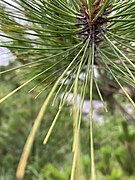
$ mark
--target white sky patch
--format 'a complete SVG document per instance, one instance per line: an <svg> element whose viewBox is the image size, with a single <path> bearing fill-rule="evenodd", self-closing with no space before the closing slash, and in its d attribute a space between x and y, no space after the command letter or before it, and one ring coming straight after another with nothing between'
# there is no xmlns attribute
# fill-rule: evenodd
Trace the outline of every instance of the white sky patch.
<svg viewBox="0 0 135 180"><path fill-rule="evenodd" d="M8 48L0 47L0 66L5 66L10 65L8 64L16 59L16 55L15 57ZM15 14L16 14L17 11L19 11L15 8L18 7L21 9L24 9L18 5L18 4L11 0L5 0L5 2L10 3L8 4L4 3L4 2L0 2L0 4L4 5L6 10L8 10L10 13ZM0 43L4 42L8 42L9 45L10 41L12 44L12 40L9 38L7 38L1 35L7 35L1 31L0 32L1 36L0 37ZM27 23L27 21L22 20L18 18L13 18L16 22L22 25L26 25ZM17 16L21 17L26 19L26 18L23 13L19 12L19 14L17 13ZM16 7L14 7L10 6L10 4L12 5Z"/></svg>
<svg viewBox="0 0 135 180"><path fill-rule="evenodd" d="M11 53L9 49L2 47L0 47L0 66L7 66L8 64L16 59L16 56L15 56Z"/></svg>
<svg viewBox="0 0 135 180"><path fill-rule="evenodd" d="M0 47L0 66L3 66L1 65L6 66L10 63L8 62L10 62L15 60L16 58L17 57L13 55L8 48ZM0 37L0 43L4 42L8 42L9 45L9 40L12 44L12 40L8 38L1 36ZM1 35L5 35L1 30L0 33Z"/></svg>
<svg viewBox="0 0 135 180"><path fill-rule="evenodd" d="M135 42L131 42L131 45L135 47Z"/></svg>
<svg viewBox="0 0 135 180"><path fill-rule="evenodd" d="M16 3L12 0L5 0L5 2L9 3L15 6L18 6L17 3ZM6 4L4 2L0 2L2 4Z"/></svg>
<svg viewBox="0 0 135 180"><path fill-rule="evenodd" d="M114 16L117 12L118 11L113 11L109 14L112 16Z"/></svg>
<svg viewBox="0 0 135 180"><path fill-rule="evenodd" d="M28 30L24 32L29 33L25 35L25 37L31 39L31 40L38 39L37 33L35 31L31 30ZM35 34L35 35L34 36L34 34Z"/></svg>
<svg viewBox="0 0 135 180"><path fill-rule="evenodd" d="M10 38L4 37L4 35L6 36L6 34L1 31L0 32L0 43L3 42L7 42L11 41L12 43L12 40ZM2 35L3 35L3 36L2 36Z"/></svg>
<svg viewBox="0 0 135 180"><path fill-rule="evenodd" d="M16 7L20 8L22 10L24 9L17 3L11 0L6 0L4 1L8 3L0 2L0 4L4 5L6 10L11 13L16 15L17 17L18 15L18 18L12 17L16 22L22 25L24 25L28 24L28 22L22 19L19 18L22 18L27 19L24 14L20 11L20 13L18 9L16 9Z"/></svg>
<svg viewBox="0 0 135 180"><path fill-rule="evenodd" d="M94 69L94 76L97 78L101 77L100 76L98 71L96 67Z"/></svg>

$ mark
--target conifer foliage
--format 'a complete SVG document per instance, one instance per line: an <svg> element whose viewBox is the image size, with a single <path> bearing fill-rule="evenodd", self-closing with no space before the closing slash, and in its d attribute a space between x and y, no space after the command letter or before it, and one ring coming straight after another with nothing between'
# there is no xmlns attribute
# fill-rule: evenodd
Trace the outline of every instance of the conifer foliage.
<svg viewBox="0 0 135 180"><path fill-rule="evenodd" d="M107 110L102 94L105 80L111 87L115 87L117 92L121 88L124 94L135 107L135 104L125 87L135 87L135 61L134 57L135 53L134 41L135 33L135 1L133 0L83 0L13 0L9 1L5 0L0 0L0 37L6 38L6 42L0 42L0 46L8 48L16 58L17 66L2 72L0 74L16 71L20 79L21 85L8 94L1 98L0 104L28 84L35 83L30 92L34 91L38 92L36 98L47 89L51 89L36 119L25 146L17 171L17 177L21 179L24 175L25 168L36 133L41 123L43 115L50 101L54 106L59 95L63 94L59 104L58 111L50 128L48 133L45 138L44 144L47 142L63 107L70 92L73 92L73 128L74 132L73 149L73 161L71 175L71 179L75 179L80 171L79 162L80 156L79 131L81 127L82 108L86 93L86 89L89 88L90 110L90 127L91 161L91 173L92 179L95 179L94 154L92 124L92 104L93 90L97 92L104 105L106 112ZM77 94L81 95L81 101L79 105L77 103Z"/></svg>

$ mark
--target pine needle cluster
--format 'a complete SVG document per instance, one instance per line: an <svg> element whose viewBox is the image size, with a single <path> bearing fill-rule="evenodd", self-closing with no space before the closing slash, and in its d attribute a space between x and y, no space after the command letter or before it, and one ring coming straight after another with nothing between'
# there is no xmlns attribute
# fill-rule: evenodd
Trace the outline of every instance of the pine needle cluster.
<svg viewBox="0 0 135 180"><path fill-rule="evenodd" d="M135 49L134 45L135 41L135 0L94 0L11 0L11 2L6 0L0 0L0 37L5 38L6 42L0 42L0 46L7 48L16 56L17 66L0 72L0 74L16 71L20 79L21 85L0 99L1 103L27 85L31 83L35 85L28 92L37 91L36 98L46 90L51 89L36 119L25 146L17 171L17 176L20 180L24 175L25 168L36 133L40 125L47 106L50 102L54 105L59 95L63 94L59 104L58 111L50 128L48 133L45 138L44 144L46 144L65 103L69 93L73 92L73 129L74 133L73 150L73 161L71 175L71 180L76 178L80 169L79 164L80 152L79 135L79 131L81 127L82 109L87 89L89 89L90 111L90 133L91 155L91 168L92 179L95 179L94 155L92 121L92 114L93 110L92 105L93 91L97 91L99 97L103 103L106 111L108 111L103 97L104 89L104 82L106 82L110 92L112 87L116 91L122 90L124 94L135 107L135 104L125 87L131 87L135 88ZM77 96L79 93L81 97L81 101L79 105L77 103Z"/></svg>

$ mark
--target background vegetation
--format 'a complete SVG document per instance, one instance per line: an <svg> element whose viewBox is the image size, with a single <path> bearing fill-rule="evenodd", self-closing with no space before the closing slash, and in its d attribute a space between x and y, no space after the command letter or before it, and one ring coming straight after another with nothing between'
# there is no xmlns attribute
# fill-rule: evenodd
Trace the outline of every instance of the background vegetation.
<svg viewBox="0 0 135 180"><path fill-rule="evenodd" d="M117 107L114 107L113 111L110 111L104 115L104 119L102 123L94 122L94 142L97 179L105 180L128 179L135 180L135 129L131 122L123 118ZM72 118L70 115L70 108L65 105L47 145L43 145L43 139L48 130L57 111L57 106L53 107L50 105L44 118L43 123L36 137L29 162L27 167L25 179L28 180L45 180L43 179L52 180L65 180L69 179L72 161L72 145L73 137ZM33 123L33 120L38 112L43 101L45 94L34 100L35 94L28 94L29 87L27 87L23 90L20 90L15 96L7 100L0 108L0 160L0 180L14 180L17 166L23 147L30 130ZM81 141L82 159L81 159L84 177L84 179L89 179L90 175L89 141L89 124L83 117L81 132ZM0 78L0 95L2 96L8 91L13 89L19 85L14 72L3 75ZM119 102L126 106L128 102L123 103L123 99L119 97ZM5 69L5 67L1 67L1 71ZM11 62L10 66L12 66Z"/></svg>

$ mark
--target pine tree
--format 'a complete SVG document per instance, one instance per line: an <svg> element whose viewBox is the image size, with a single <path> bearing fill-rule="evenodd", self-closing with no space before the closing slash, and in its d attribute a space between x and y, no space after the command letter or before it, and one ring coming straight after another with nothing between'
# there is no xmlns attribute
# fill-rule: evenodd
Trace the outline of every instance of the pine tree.
<svg viewBox="0 0 135 180"><path fill-rule="evenodd" d="M17 176L20 180L24 176L24 172L30 151L37 131L42 121L43 116L49 103L55 104L59 95L63 93L63 97L60 101L58 111L46 137L44 143L46 144L61 111L65 103L69 93L73 91L73 128L74 132L73 153L73 162L72 166L71 179L76 179L81 168L79 164L80 154L79 132L81 127L82 108L86 94L87 88L89 89L90 111L90 116L89 121L90 127L91 161L91 176L93 180L95 179L94 155L92 121L92 115L93 109L92 105L93 93L96 90L104 106L106 112L107 110L106 104L104 98L109 101L112 96L121 89L130 102L135 106L134 102L127 91L127 87L135 87L135 62L134 58L135 50L134 45L135 30L134 32L135 22L135 0L112 0L51 0L13 0L9 2L5 0L0 0L0 20L1 24L0 29L1 31L0 36L7 38L8 41L0 43L0 46L8 48L16 57L16 61L19 62L17 66L2 72L0 74L7 73L14 71L18 71L19 80L22 84L0 100L1 103L21 89L30 83L35 84L29 91L37 90L37 97L46 90L49 89L49 93L42 106L29 135L18 167ZM81 101L79 105L77 103L77 96L79 93L81 97ZM95 70L99 74L96 76Z"/></svg>

